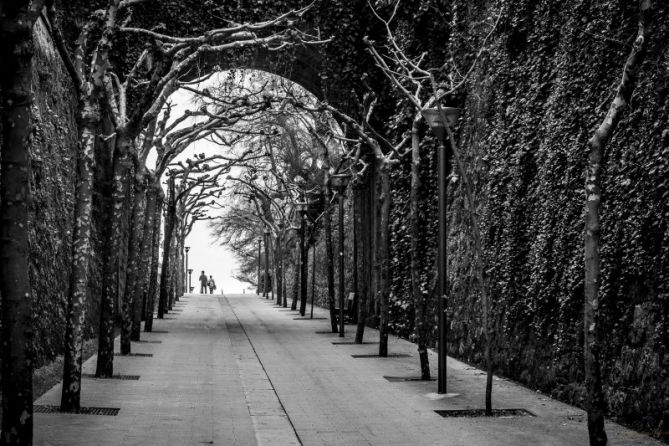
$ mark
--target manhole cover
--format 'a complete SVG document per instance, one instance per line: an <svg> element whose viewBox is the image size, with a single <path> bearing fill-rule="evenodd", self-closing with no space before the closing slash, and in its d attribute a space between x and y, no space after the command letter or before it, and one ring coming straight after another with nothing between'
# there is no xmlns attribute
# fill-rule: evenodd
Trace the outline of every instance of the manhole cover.
<svg viewBox="0 0 669 446"><path fill-rule="evenodd" d="M486 417L485 409L460 409L458 410L435 410L435 412L443 417ZM509 417L528 416L535 417L535 415L526 409L516 408L511 409L492 409L492 417Z"/></svg>
<svg viewBox="0 0 669 446"><path fill-rule="evenodd" d="M332 344L335 345L363 345L378 344L378 342L374 341L365 341L361 343L357 343L354 341L333 341Z"/></svg>
<svg viewBox="0 0 669 446"><path fill-rule="evenodd" d="M137 341L131 341L133 342L138 343L142 343L159 344L163 342L160 340L139 340Z"/></svg>
<svg viewBox="0 0 669 446"><path fill-rule="evenodd" d="M382 357L377 354L352 354L354 355L350 355L354 358L379 358L384 359L387 357ZM412 355L397 353L394 354L389 354L388 353L387 358L394 358L409 357Z"/></svg>
<svg viewBox="0 0 669 446"><path fill-rule="evenodd" d="M82 377L97 379L104 379L125 380L138 380L140 379L140 375L113 375L113 376L109 378L103 377L96 377L95 374L82 374Z"/></svg>
<svg viewBox="0 0 669 446"><path fill-rule="evenodd" d="M419 377L406 377L388 376L384 376L385 379L390 382L412 382L414 381L421 382L419 381L428 382L437 380L435 378L431 378L428 380L424 380Z"/></svg>
<svg viewBox="0 0 669 446"><path fill-rule="evenodd" d="M296 317L298 318L293 318L293 320L324 320L328 318L322 317L316 317L312 318L304 317Z"/></svg>
<svg viewBox="0 0 669 446"><path fill-rule="evenodd" d="M153 354L147 353L132 353L125 355L120 354L122 353L115 353L115 356L122 356L141 357L153 357Z"/></svg>
<svg viewBox="0 0 669 446"><path fill-rule="evenodd" d="M89 407L81 407L79 413L79 414L90 415L100 415L115 416L119 414L120 408ZM59 406L51 405L33 405L33 413L62 413Z"/></svg>

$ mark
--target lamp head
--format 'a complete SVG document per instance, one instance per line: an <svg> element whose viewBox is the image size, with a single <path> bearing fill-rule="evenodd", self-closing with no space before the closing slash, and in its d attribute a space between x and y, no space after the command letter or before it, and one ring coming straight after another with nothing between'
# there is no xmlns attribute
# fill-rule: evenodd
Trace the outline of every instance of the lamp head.
<svg viewBox="0 0 669 446"><path fill-rule="evenodd" d="M345 191L351 179L351 175L347 173L342 173L338 174L334 174L330 175L330 183L331 187L341 194Z"/></svg>
<svg viewBox="0 0 669 446"><path fill-rule="evenodd" d="M304 213L305 212L308 210L308 203L305 201L301 202L297 202L295 206L297 211Z"/></svg>
<svg viewBox="0 0 669 446"><path fill-rule="evenodd" d="M436 137L441 141L444 140L446 133L445 125L442 121L438 108L426 108L421 111L423 117ZM451 107L441 107L445 116L447 125L452 126L456 123L460 113L460 109Z"/></svg>

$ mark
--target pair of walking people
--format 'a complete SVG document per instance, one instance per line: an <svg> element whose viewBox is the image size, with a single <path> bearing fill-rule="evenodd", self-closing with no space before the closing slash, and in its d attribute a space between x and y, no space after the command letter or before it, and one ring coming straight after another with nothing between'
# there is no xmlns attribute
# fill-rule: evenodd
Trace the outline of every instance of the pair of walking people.
<svg viewBox="0 0 669 446"><path fill-rule="evenodd" d="M213 294L216 289L216 285L214 280L212 276L207 277L204 270L202 271L199 280L201 285L200 290L200 294L207 294L207 287L209 290L209 294Z"/></svg>

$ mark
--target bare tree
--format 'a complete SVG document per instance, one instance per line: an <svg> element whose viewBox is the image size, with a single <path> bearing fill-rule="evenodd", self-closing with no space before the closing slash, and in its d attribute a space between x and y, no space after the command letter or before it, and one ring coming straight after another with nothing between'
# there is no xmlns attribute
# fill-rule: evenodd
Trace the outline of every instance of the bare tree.
<svg viewBox="0 0 669 446"><path fill-rule="evenodd" d="M585 187L586 201L584 248L585 279L584 308L584 365L586 392L586 408L588 415L588 427L590 444L594 446L607 445L607 438L604 427L606 408L602 387L600 356L600 345L597 315L600 297L599 292L601 271L600 242L601 225L600 221L601 189L601 169L606 146L611 138L629 103L637 81L637 76L645 57L650 24L652 17L653 5L651 0L639 0L639 15L637 35L622 71L622 75L614 97L604 118L589 141L588 154L588 162Z"/></svg>

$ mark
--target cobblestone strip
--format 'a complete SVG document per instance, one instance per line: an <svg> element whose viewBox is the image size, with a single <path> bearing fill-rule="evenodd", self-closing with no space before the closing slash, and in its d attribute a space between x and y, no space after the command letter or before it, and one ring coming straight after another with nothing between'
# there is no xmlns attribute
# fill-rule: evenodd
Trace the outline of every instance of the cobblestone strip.
<svg viewBox="0 0 669 446"><path fill-rule="evenodd" d="M237 364L248 409L256 435L256 439L259 446L272 445L284 445L289 446L302 444L260 360L255 351L254 347L227 298L221 297L219 301L223 309L227 331L232 345L232 352Z"/></svg>

